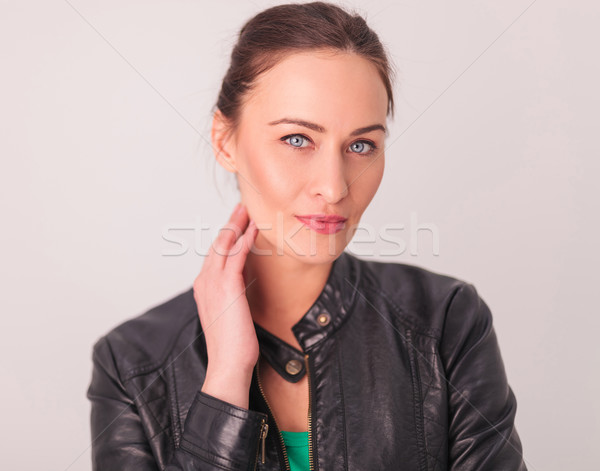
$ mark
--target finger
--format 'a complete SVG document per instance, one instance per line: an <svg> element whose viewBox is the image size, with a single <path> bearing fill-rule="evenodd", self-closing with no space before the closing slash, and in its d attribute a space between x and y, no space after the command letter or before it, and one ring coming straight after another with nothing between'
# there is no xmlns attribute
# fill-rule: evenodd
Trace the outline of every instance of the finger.
<svg viewBox="0 0 600 471"><path fill-rule="evenodd" d="M248 215L245 206L241 205L233 212L227 224L222 227L213 243L209 252L209 258L216 260L215 264L222 268L231 252L233 246L242 235L248 223Z"/></svg>
<svg viewBox="0 0 600 471"><path fill-rule="evenodd" d="M244 209L242 205L238 203L238 204L230 216L227 222L220 230L213 244L217 248L227 249L232 245L240 234L235 232L241 231L239 224L240 216Z"/></svg>
<svg viewBox="0 0 600 471"><path fill-rule="evenodd" d="M259 230L253 220L249 224L247 229L243 236L238 239L232 248L231 254L227 259L226 265L227 269L237 274L242 274L247 256L253 245Z"/></svg>

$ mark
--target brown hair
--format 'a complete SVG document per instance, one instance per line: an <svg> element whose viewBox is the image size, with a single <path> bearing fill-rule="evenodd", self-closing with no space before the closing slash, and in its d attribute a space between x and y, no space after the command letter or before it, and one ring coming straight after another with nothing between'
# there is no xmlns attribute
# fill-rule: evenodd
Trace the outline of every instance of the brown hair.
<svg viewBox="0 0 600 471"><path fill-rule="evenodd" d="M370 28L359 14L350 14L334 4L323 2L313 2L302 4L287 4L275 6L262 11L246 22L240 31L237 42L232 51L230 66L223 80L218 99L215 105L227 119L232 129L236 128L239 120L240 110L244 96L252 87L258 75L270 69L289 52L311 49L333 49L356 53L371 61L376 67L386 89L388 98L387 114L394 116L394 108L392 84L394 72L388 60L386 52L376 33Z"/></svg>

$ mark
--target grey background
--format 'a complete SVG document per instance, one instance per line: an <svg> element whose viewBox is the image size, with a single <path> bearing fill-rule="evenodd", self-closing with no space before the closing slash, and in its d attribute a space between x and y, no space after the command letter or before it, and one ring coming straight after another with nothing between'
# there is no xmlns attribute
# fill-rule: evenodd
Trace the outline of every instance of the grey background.
<svg viewBox="0 0 600 471"><path fill-rule="evenodd" d="M247 18L275 1L38 1L0 1L0 96L2 244L0 354L3 469L90 470L89 404L85 396L91 373L91 348L96 339L114 326L191 287L203 261L202 255L237 200L233 178L215 165L208 139L210 114L237 30ZM379 191L365 215L360 239L374 242L349 245L349 251L361 256L416 264L473 282L492 310L509 380L518 400L517 424L530 470L597 469L596 449L600 439L598 331L598 140L593 136L598 127L598 7L596 2L522 1L356 1L342 2L361 11L387 45L400 75L395 88L398 114L387 142L385 175ZM404 251L376 236L378 228L405 225L394 233L407 246Z"/></svg>

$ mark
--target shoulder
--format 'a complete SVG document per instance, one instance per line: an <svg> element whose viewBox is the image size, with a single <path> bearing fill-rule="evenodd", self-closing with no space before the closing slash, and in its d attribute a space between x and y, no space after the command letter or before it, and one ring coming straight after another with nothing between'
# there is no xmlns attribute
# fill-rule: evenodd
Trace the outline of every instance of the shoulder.
<svg viewBox="0 0 600 471"><path fill-rule="evenodd" d="M195 322L199 325L195 301L193 295L193 288L189 288L173 297L150 308L143 313L116 326L98 340L94 346L94 356L101 355L110 355L124 378L162 365L169 354L177 343L184 331L189 330L190 324Z"/></svg>
<svg viewBox="0 0 600 471"><path fill-rule="evenodd" d="M391 306L399 321L416 332L439 338L442 334L448 315L459 316L468 314L467 309L456 309L456 307L476 306L483 302L479 296L473 284L461 278L412 264L396 262L388 262L376 260L365 260L352 256L356 263L360 265L361 279L360 285L365 291L365 295L376 300L382 301Z"/></svg>

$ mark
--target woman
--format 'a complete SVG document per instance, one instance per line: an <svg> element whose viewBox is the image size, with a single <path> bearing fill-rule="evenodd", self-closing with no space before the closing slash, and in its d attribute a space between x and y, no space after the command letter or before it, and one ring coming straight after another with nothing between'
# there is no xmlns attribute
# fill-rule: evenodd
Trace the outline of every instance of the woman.
<svg viewBox="0 0 600 471"><path fill-rule="evenodd" d="M213 118L212 139L218 162L236 176L242 199L215 240L192 288L107 333L94 347L94 368L88 396L92 402L93 469L180 470L254 469L457 470L525 470L520 441L514 426L516 399L508 386L488 307L471 284L410 265L359 260L344 251L383 176L386 117L393 113L392 80L384 48L360 16L353 16L329 3L274 6L253 17L242 29L223 83Z"/></svg>

